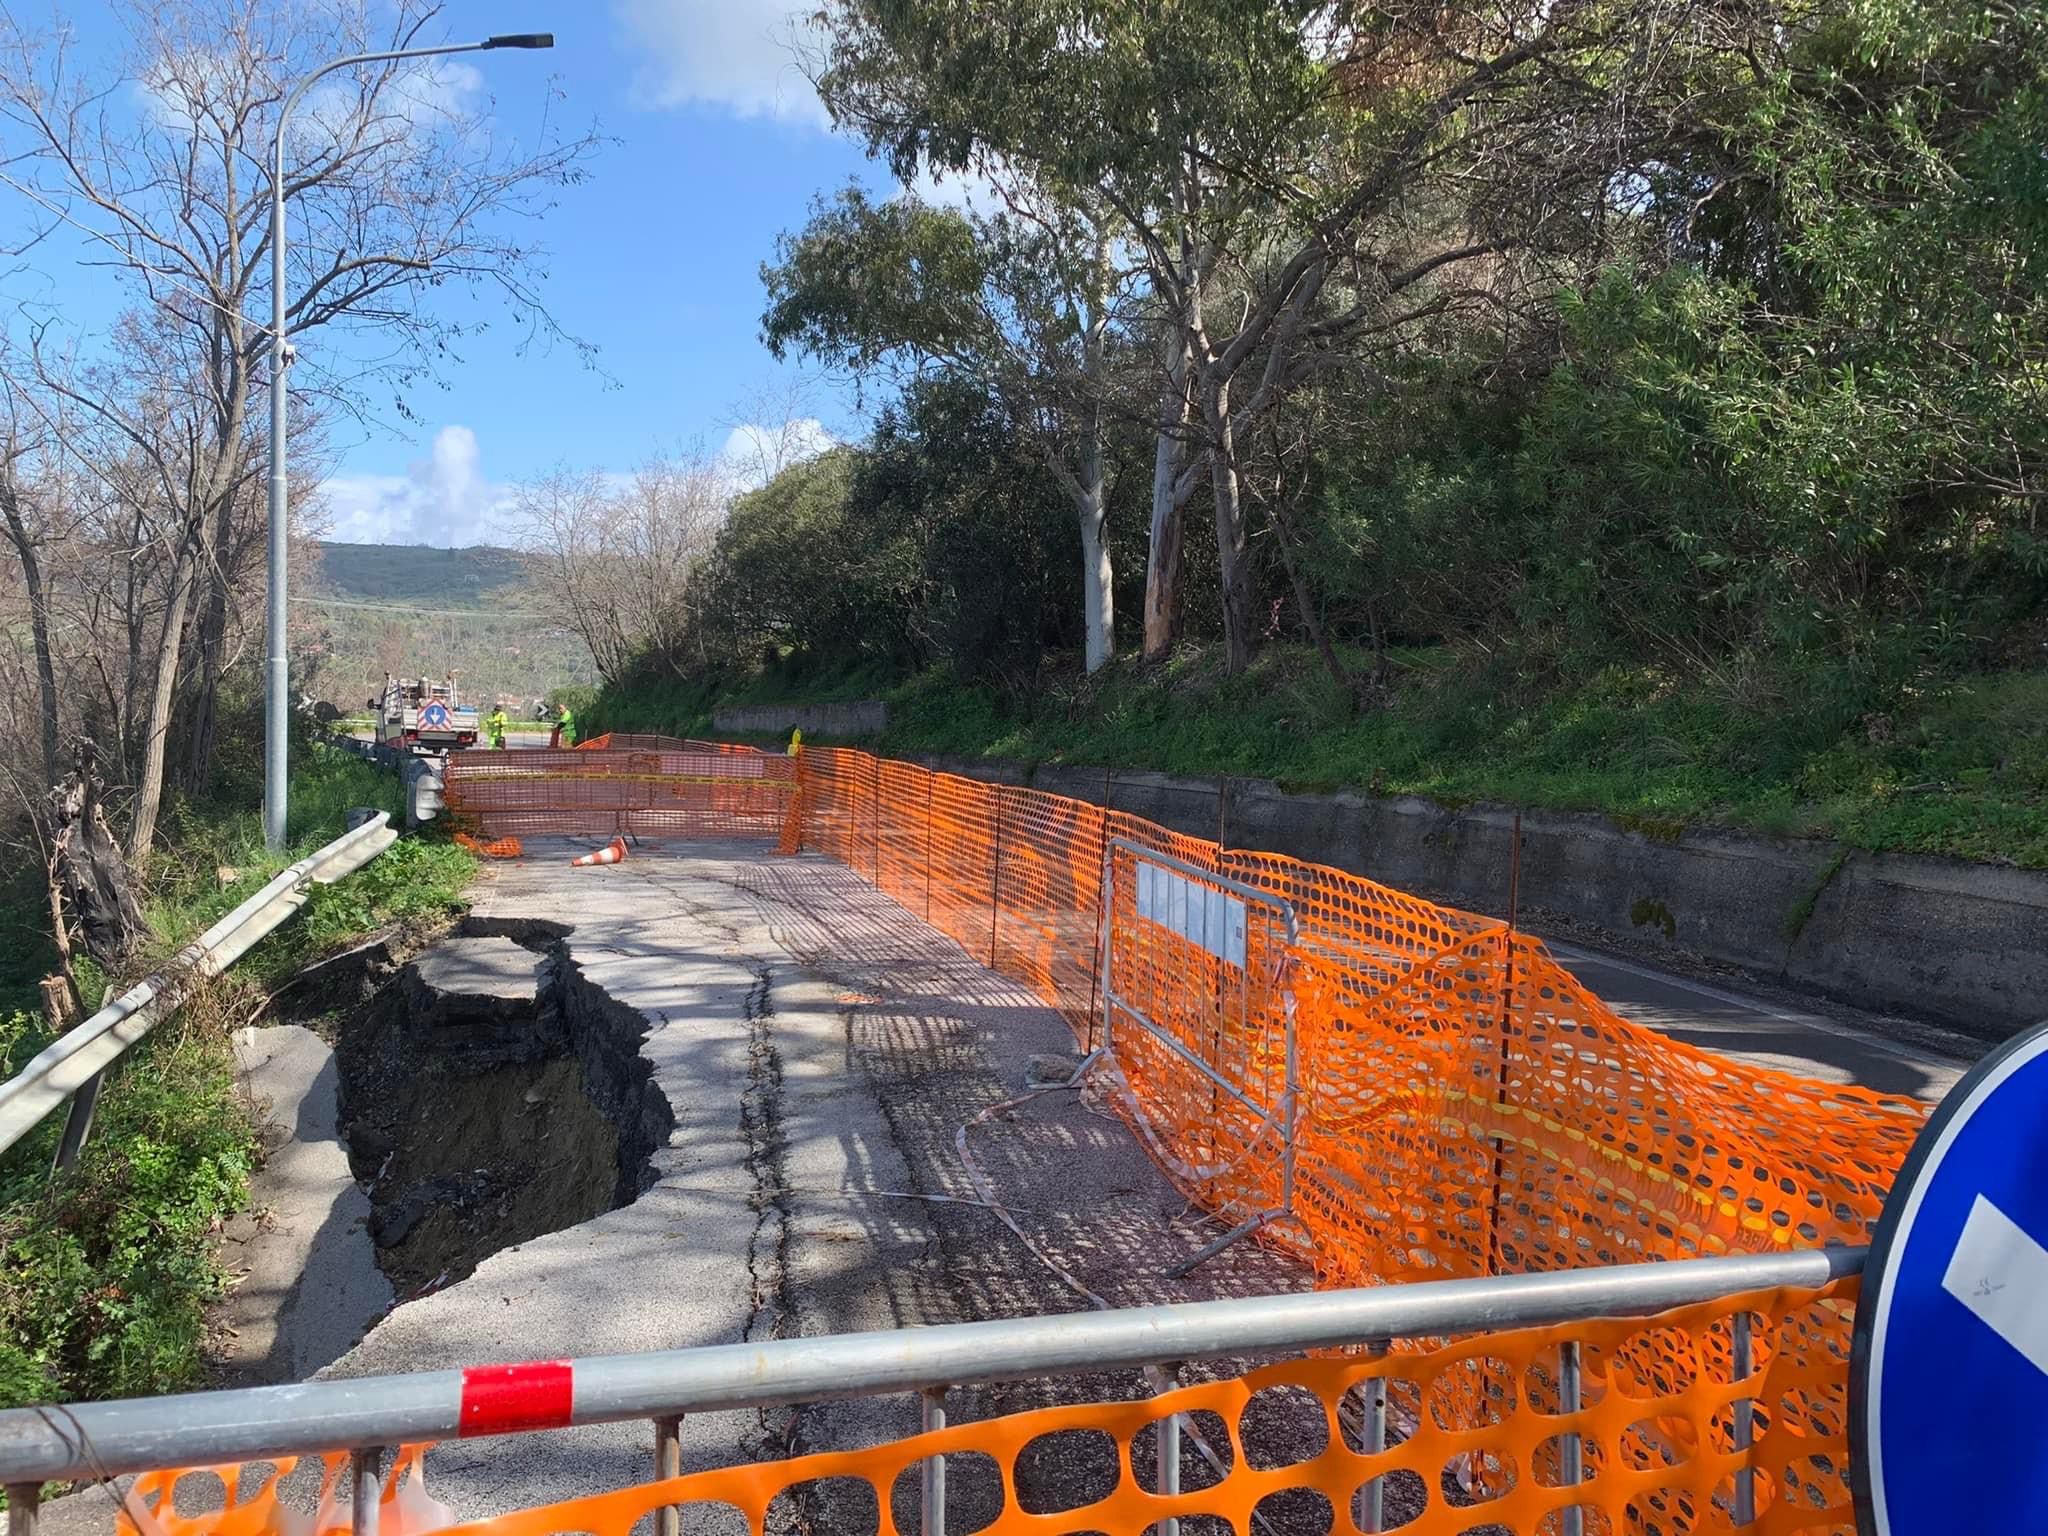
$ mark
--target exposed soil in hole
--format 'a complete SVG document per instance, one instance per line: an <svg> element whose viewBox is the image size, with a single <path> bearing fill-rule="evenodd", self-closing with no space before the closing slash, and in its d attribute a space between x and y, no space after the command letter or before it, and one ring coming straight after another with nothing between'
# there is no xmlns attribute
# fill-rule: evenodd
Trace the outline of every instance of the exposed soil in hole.
<svg viewBox="0 0 2048 1536"><path fill-rule="evenodd" d="M490 1254L631 1202L652 1180L651 1157L673 1128L673 1115L639 1050L647 1021L584 980L557 937L541 954L501 937L461 936L447 940L413 959L345 1024L339 1038L340 1122L353 1171L372 1201L371 1233L381 1264L401 1300L462 1279Z"/></svg>

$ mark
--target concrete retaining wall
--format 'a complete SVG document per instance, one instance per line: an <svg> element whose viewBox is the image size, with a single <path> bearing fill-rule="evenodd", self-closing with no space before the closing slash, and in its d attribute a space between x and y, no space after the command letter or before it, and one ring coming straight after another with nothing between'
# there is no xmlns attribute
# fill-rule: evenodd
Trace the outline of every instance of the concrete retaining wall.
<svg viewBox="0 0 2048 1536"><path fill-rule="evenodd" d="M800 729L807 733L843 739L871 736L886 728L888 718L887 703L881 700L862 700L839 703L775 705L731 707L713 712L714 727L723 732L757 734Z"/></svg>
<svg viewBox="0 0 2048 1536"><path fill-rule="evenodd" d="M1991 1039L2048 1017L2048 874L1945 859L1868 853L1820 840L1779 840L1708 828L1667 836L1631 829L1601 815L1530 811L1522 815L1521 904L1723 961L1869 1009L1928 1017ZM1013 763L926 758L931 766L992 782L1023 784L1129 812L1186 833L1323 863L1470 910L1498 915L1506 906L1515 812L1486 804L1452 810L1420 798L1287 793L1269 781L1195 779L1155 773L1047 766L1029 774Z"/></svg>

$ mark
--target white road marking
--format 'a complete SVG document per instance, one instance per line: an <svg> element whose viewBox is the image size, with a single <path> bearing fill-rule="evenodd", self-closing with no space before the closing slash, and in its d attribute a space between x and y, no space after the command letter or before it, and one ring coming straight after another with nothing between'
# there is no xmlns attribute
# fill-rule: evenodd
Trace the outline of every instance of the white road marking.
<svg viewBox="0 0 2048 1536"><path fill-rule="evenodd" d="M2048 1308L2042 1308L2041 1299L2048 1294L2048 1252L1985 1197L1976 1198L1942 1282L1943 1288L2044 1374L2048 1374Z"/></svg>
<svg viewBox="0 0 2048 1536"><path fill-rule="evenodd" d="M1643 979L1678 988L1694 995L1789 1024L1852 1041L1875 1052L1920 1065L1954 1070L1966 1063L1956 1058L1911 1046L1850 1027L1817 1015L1789 1013L1742 995L1567 944L1545 941L1550 951L1575 971L1582 965L1603 966Z"/></svg>

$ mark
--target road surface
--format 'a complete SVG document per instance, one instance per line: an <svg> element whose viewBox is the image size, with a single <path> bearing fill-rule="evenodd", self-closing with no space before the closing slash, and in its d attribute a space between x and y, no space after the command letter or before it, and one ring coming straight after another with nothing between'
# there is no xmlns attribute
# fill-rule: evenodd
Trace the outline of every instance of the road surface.
<svg viewBox="0 0 2048 1536"><path fill-rule="evenodd" d="M466 1278L399 1306L325 1374L350 1376L1073 1311L1089 1304L1082 1288L1122 1306L1309 1288L1307 1269L1262 1246L1242 1243L1180 1281L1160 1274L1215 1235L1092 1092L1050 1091L1019 1103L1034 1070L1072 1070L1074 1039L1060 1016L825 858L772 859L760 843L643 843L618 866L571 868L587 842L530 837L523 859L488 866L469 926L540 944L556 934L582 978L649 1021L641 1051L676 1118L673 1133L653 1158L655 1182L631 1204L489 1256ZM652 1427L631 1424L445 1446L429 1460L430 1491L467 1517L644 1481L653 1459ZM683 1428L683 1470L895 1438L916 1431L916 1403L906 1397L688 1417ZM1130 1397L1148 1389L1131 1372L953 1391L953 1416L976 1419L1066 1400ZM987 1523L999 1485L973 1485L971 1465L949 1480L949 1510L959 1530ZM1028 1241L991 1211L955 1148L960 1130ZM1056 1463L1032 1474L1057 1486L1082 1474ZM687 1519L692 1532L738 1528Z"/></svg>
<svg viewBox="0 0 2048 1536"><path fill-rule="evenodd" d="M1554 940L1549 947L1556 958L1616 1012L1661 1034L1756 1064L1825 1081L1936 1101L1989 1045L1952 1032L1798 998L1738 980L1699 980L1642 962Z"/></svg>

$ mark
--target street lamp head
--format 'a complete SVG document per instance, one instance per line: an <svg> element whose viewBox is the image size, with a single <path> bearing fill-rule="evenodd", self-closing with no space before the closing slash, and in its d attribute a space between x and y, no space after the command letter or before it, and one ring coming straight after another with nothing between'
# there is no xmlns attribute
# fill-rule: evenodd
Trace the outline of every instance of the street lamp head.
<svg viewBox="0 0 2048 1536"><path fill-rule="evenodd" d="M554 47L554 38L552 33L500 34L486 39L480 46L485 49L505 48L546 49Z"/></svg>

